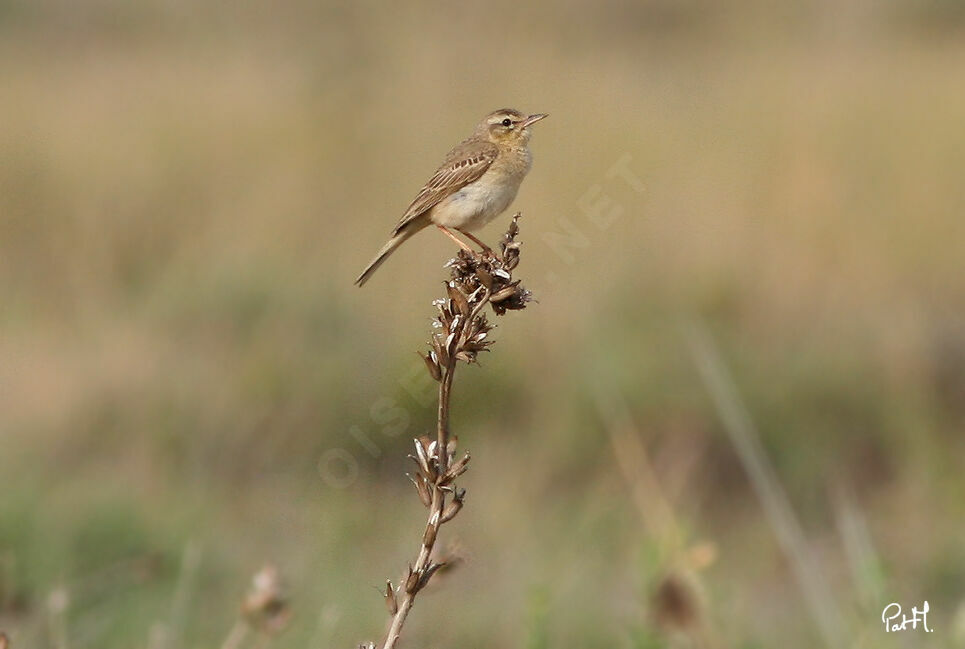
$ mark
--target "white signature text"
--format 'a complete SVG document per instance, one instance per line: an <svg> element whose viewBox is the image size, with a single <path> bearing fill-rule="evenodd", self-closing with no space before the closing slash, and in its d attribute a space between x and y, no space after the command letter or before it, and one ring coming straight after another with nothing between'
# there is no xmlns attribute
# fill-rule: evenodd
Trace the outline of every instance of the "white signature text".
<svg viewBox="0 0 965 649"><path fill-rule="evenodd" d="M927 623L927 617L929 610L929 605L927 600L922 603L922 608L912 607L910 617L902 615L902 608L900 604L896 603L891 603L885 607L882 613L881 618L885 628L885 632L892 632L903 631L909 628L916 631L920 622L925 632L932 632Z"/></svg>

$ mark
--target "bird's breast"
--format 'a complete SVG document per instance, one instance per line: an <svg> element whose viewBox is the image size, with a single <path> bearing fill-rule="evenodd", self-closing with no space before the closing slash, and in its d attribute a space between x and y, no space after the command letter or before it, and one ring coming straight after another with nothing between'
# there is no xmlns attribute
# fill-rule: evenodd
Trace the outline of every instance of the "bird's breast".
<svg viewBox="0 0 965 649"><path fill-rule="evenodd" d="M473 230L481 227L506 210L515 198L527 168L510 169L503 166L494 164L483 176L444 199L432 210L431 221L442 226L467 230Z"/></svg>

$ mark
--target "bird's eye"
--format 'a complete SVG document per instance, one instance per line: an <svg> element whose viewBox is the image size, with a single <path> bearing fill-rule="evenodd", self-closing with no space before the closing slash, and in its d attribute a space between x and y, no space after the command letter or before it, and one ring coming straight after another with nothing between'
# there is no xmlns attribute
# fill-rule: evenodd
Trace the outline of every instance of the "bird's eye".
<svg viewBox="0 0 965 649"><path fill-rule="evenodd" d="M512 125L512 120L509 118L504 118L501 123L503 126L508 127Z"/></svg>

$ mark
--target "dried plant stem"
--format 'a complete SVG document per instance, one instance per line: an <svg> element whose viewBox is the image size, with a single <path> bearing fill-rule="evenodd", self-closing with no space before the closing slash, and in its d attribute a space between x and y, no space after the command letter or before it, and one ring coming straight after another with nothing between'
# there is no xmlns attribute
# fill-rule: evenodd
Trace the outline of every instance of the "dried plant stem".
<svg viewBox="0 0 965 649"><path fill-rule="evenodd" d="M221 649L239 649L246 638L250 629L243 620L239 619L234 624L221 646Z"/></svg>
<svg viewBox="0 0 965 649"><path fill-rule="evenodd" d="M446 493L453 490L442 483L450 467L451 451L445 450L437 454L437 481L432 487L432 497L422 545L414 566L410 569L408 582L412 575L426 575L426 582L433 571L431 566L440 564L432 564L431 557L439 529L448 519L444 515L447 502ZM436 449L450 449L449 417L451 393L457 358L455 354L449 356L445 365L440 366L442 373L439 381ZM415 598L424 582L410 592L407 582L405 593L392 618L382 649L393 649L400 635L402 627L414 603ZM473 322L481 310L489 301L490 293L488 289L484 289L480 300L467 320L463 320L457 336L460 346L464 345L470 328L465 324Z"/></svg>
<svg viewBox="0 0 965 649"><path fill-rule="evenodd" d="M664 559L654 584L650 605L652 619L660 630L684 633L697 649L717 649L727 646L708 611L704 595L707 591L698 572L714 559L716 552L712 543L690 544L662 484L626 401L614 388L599 386L596 395L599 412L609 435L616 463L628 487L647 530L658 546Z"/></svg>
<svg viewBox="0 0 965 649"><path fill-rule="evenodd" d="M379 649L394 649L417 596L437 571L447 565L447 561L434 561L433 552L441 526L454 518L462 509L466 491L456 487L455 480L466 471L470 455L455 459L456 441L449 428L451 394L457 362L473 363L480 351L486 351L493 342L486 339L492 327L483 313L488 304L497 315L525 307L532 297L511 275L519 260L519 243L514 240L518 233L517 214L502 240L499 254L490 251L477 255L462 251L450 263L453 278L445 284L447 296L434 302L440 313L435 317L429 352L423 358L430 376L438 383L438 413L435 441L422 437L414 440L416 453L412 458L418 470L409 476L428 514L419 553L398 587L387 581L384 597L391 618L387 633ZM360 645L364 649L377 649L374 643Z"/></svg>
<svg viewBox="0 0 965 649"><path fill-rule="evenodd" d="M432 498L422 544L415 564L411 569L410 574L420 575L426 572L431 564L431 556L442 522L442 516L446 501L445 494L438 486L433 486ZM439 383L439 397L437 439L438 448L447 448L449 441L449 431L448 427L450 395L455 367L454 357L445 368L444 378ZM414 602L418 589L411 592L406 591L402 599L398 604L398 609L392 619L382 649L393 649L400 636L402 628ZM448 457L448 453L441 453L440 458L440 472L444 474L448 467L441 458Z"/></svg>
<svg viewBox="0 0 965 649"><path fill-rule="evenodd" d="M447 449L449 444L449 420L450 398L456 361L455 357L449 359L442 378L439 384L439 397L437 431L437 444L439 449ZM448 469L448 453L441 453L439 457L439 473L445 473ZM440 498L440 506L445 499Z"/></svg>
<svg viewBox="0 0 965 649"><path fill-rule="evenodd" d="M694 361L732 444L793 571L805 601L826 645L830 647L847 646L847 625L836 602L836 598L804 533L803 527L792 506L789 498L761 442L759 433L750 414L741 398L736 384L721 356L716 343L704 323L698 319L684 322L684 329Z"/></svg>

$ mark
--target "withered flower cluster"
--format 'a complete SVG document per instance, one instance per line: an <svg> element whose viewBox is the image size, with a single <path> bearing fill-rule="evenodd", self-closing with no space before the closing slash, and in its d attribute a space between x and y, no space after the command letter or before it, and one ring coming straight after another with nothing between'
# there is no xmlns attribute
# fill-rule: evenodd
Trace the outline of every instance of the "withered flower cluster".
<svg viewBox="0 0 965 649"><path fill-rule="evenodd" d="M416 454L407 456L418 466L416 472L408 476L416 488L420 500L426 508L430 509L430 515L423 535L421 552L415 566L409 565L400 588L396 589L388 579L384 595L389 614L395 616L399 610L397 593L400 589L404 594L412 598L427 585L432 575L447 565L445 561L438 562L431 560L431 552L441 526L454 518L463 507L466 491L455 486L453 481L466 471L471 456L467 453L461 459L455 460L456 440L450 440L444 458L440 457L438 443L424 436L415 440Z"/></svg>
<svg viewBox="0 0 965 649"><path fill-rule="evenodd" d="M488 303L497 315L524 308L533 296L511 275L519 262L518 221L520 215L516 214L500 243L498 253L488 249L479 255L462 250L449 263L452 277L446 284L446 297L434 302L439 312L434 320L428 353L422 356L432 378L439 383L438 424L435 439L425 436L415 440L415 454L408 456L416 463L416 471L409 477L415 487L420 500L429 512L419 553L414 563L409 565L398 586L387 580L383 596L391 618L381 649L394 649L416 596L437 572L451 566L450 561L433 559L433 551L440 527L454 518L463 508L466 492L455 485L455 480L466 471L470 458L468 453L456 459L456 438L449 433L449 403L454 371L458 362L474 363L479 352L488 350L492 343L488 336L493 327L483 312ZM375 649L375 643L360 644L360 649Z"/></svg>
<svg viewBox="0 0 965 649"><path fill-rule="evenodd" d="M516 241L519 230L517 212L499 245L499 253L489 250L480 255L473 255L462 249L449 264L453 278L445 284L448 297L434 301L439 313L433 321L434 331L430 340L430 351L424 358L427 368L434 379L440 382L457 360L471 363L476 360L478 352L487 350L492 343L487 337L493 326L488 322L483 309L488 302L496 315L504 315L506 311L524 309L533 295L521 285L520 280L513 280L512 273L520 261L520 242Z"/></svg>
<svg viewBox="0 0 965 649"><path fill-rule="evenodd" d="M437 441L431 441L426 435L415 440L416 455L408 455L418 466L416 473L408 476L415 486L421 501L425 507L431 507L434 487L445 493L452 493L452 499L440 516L440 522L444 523L452 519L461 508L465 493L464 489L460 490L453 487L454 480L466 471L470 456L467 452L459 461L454 461L457 438L450 439L447 446L447 457L445 462L439 457Z"/></svg>

